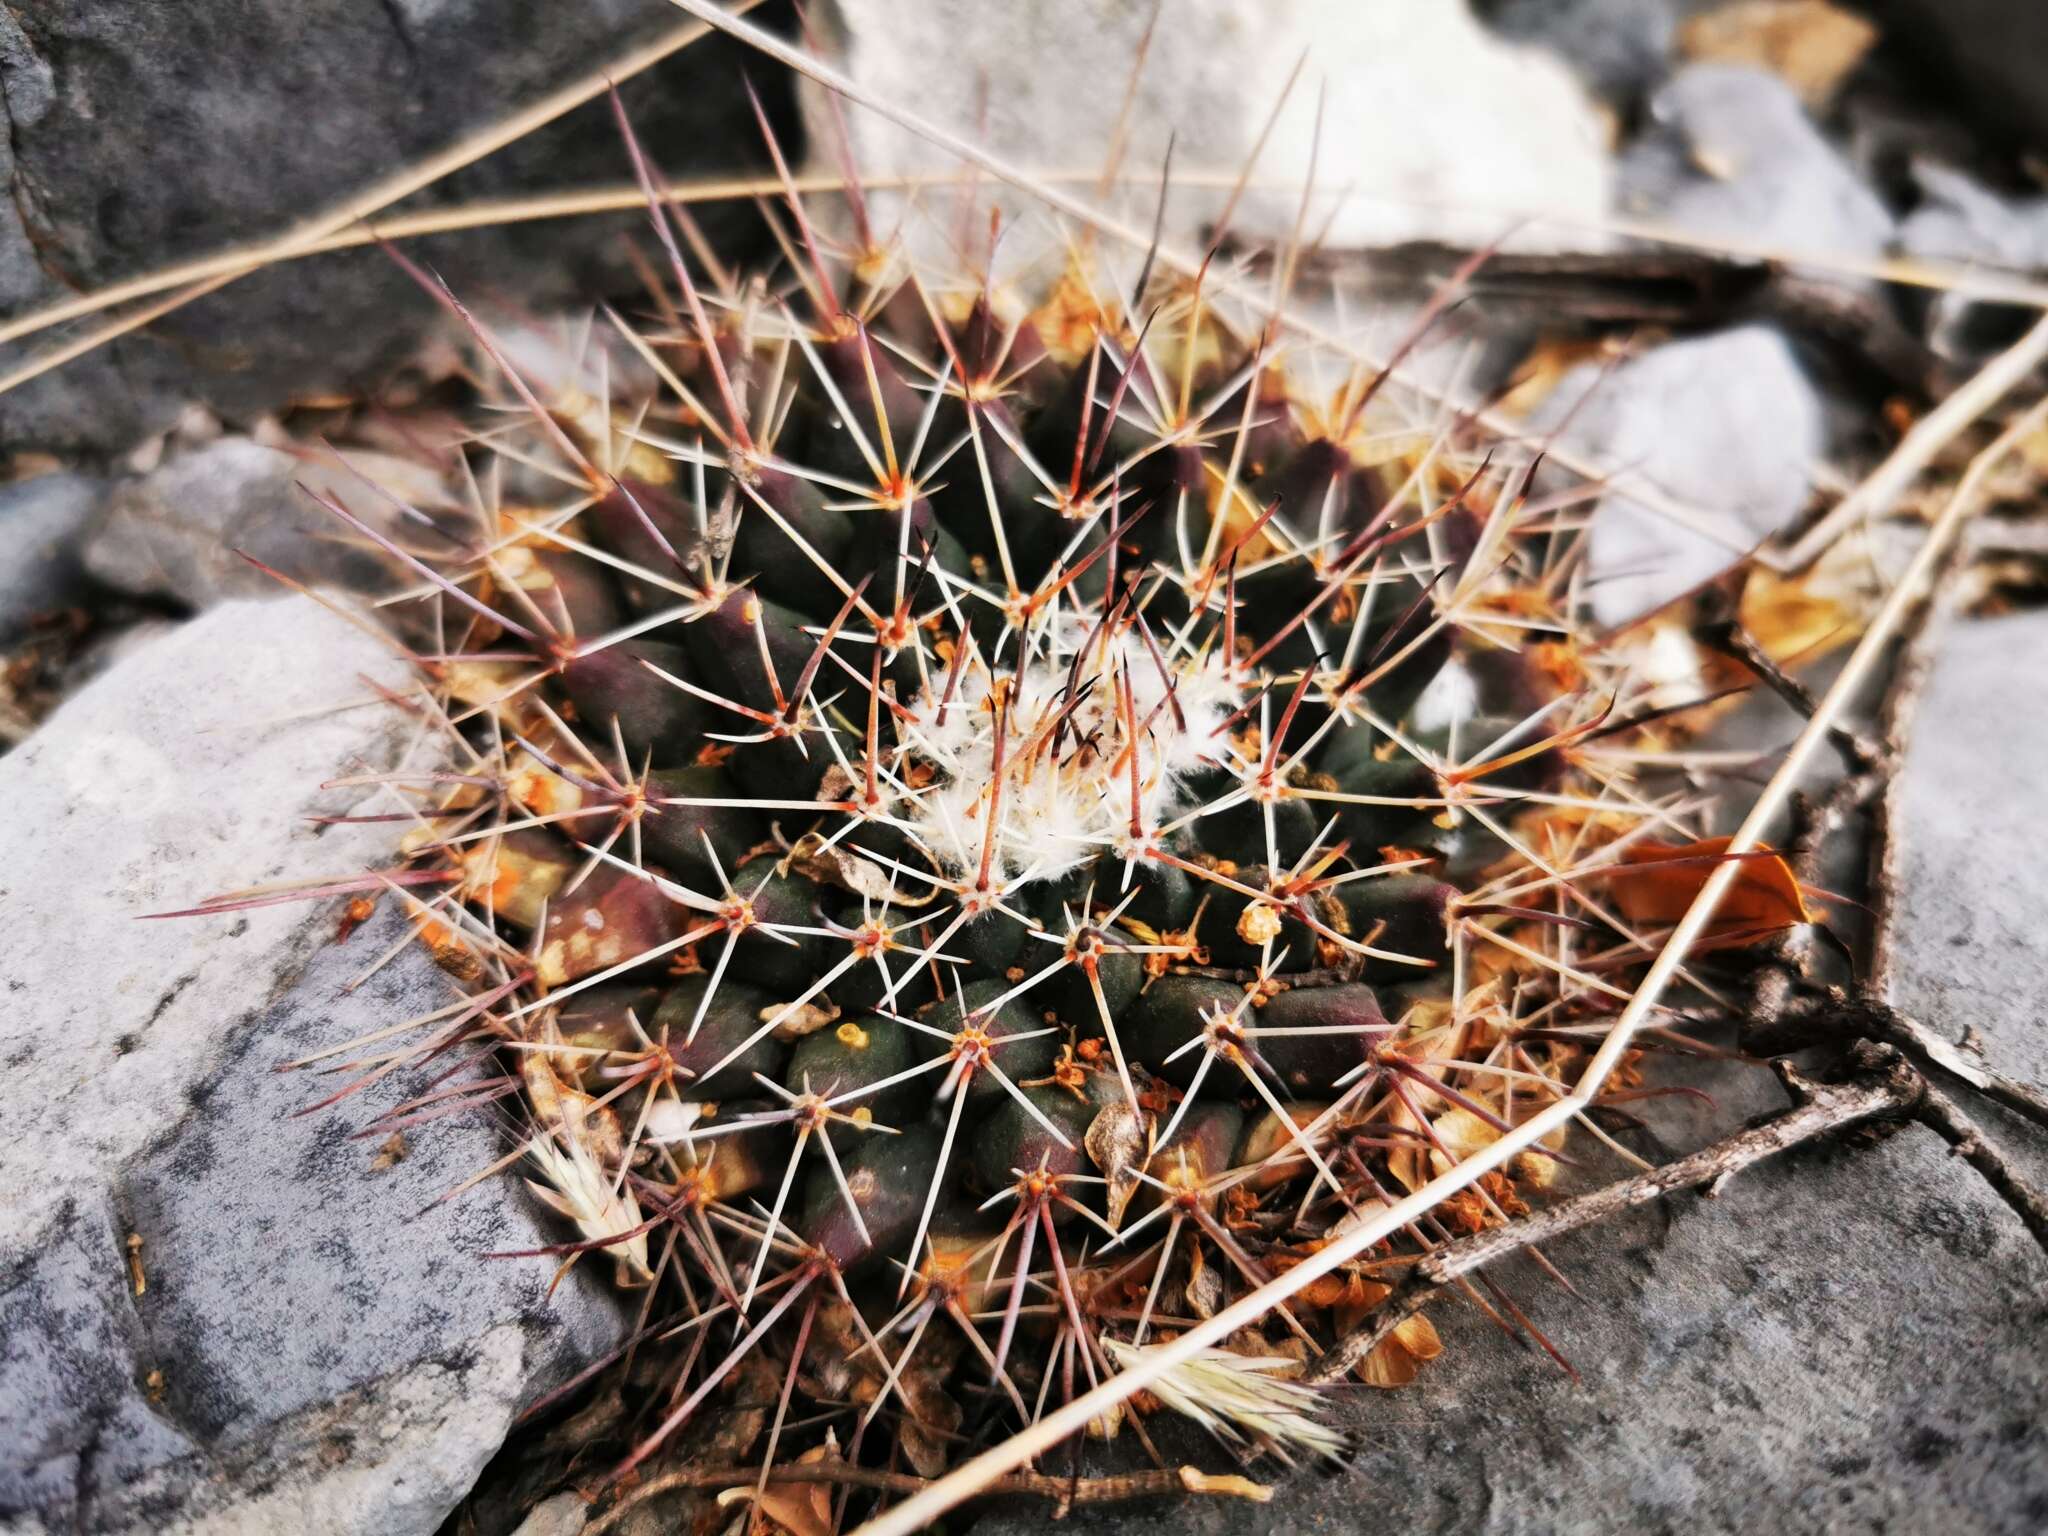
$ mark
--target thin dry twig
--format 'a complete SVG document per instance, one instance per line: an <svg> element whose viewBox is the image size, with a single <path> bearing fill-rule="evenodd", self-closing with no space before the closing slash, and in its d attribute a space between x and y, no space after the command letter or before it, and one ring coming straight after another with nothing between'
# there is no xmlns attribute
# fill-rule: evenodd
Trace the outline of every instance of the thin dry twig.
<svg viewBox="0 0 2048 1536"><path fill-rule="evenodd" d="M1030 1472L1010 1474L985 1487L986 1496L1030 1496L1054 1501L1056 1519L1075 1506L1132 1501L1186 1492L1269 1502L1271 1488L1239 1476L1213 1476L1190 1466L1087 1478L1075 1478ZM587 1528L591 1536L602 1536L636 1508L664 1494L685 1489L718 1489L752 1486L762 1481L760 1466L688 1467L666 1472L639 1485ZM929 1485L928 1479L912 1474L842 1462L796 1463L774 1469L768 1484L831 1484L899 1494L915 1493Z"/></svg>
<svg viewBox="0 0 2048 1536"><path fill-rule="evenodd" d="M1902 625L1892 672L1877 713L1877 742L1846 736L1837 742L1851 770L1807 817L1814 831L1861 802L1870 805L1870 855L1867 882L1870 931L1868 964L1852 992L1801 990L1802 979L1784 960L1760 973L1743 1034L1744 1047L1766 1056L1787 1053L1821 1041L1878 1040L1895 1047L1923 1066L1941 1069L2031 1122L2048 1128L2048 1096L1999 1072L1892 1003L1902 856L1897 779L1946 626L1953 617L1973 549L1971 540L1957 540L1940 560L1924 600ZM1801 713L1812 714L1811 692L1763 660L1736 653ZM1814 878L1818 839L1795 838L1798 873L1809 884Z"/></svg>
<svg viewBox="0 0 2048 1536"><path fill-rule="evenodd" d="M1687 1189L1702 1189L1711 1197L1736 1174L1765 1159L1871 1120L1908 1118L1935 1131L1976 1170L2014 1212L2048 1254L2048 1199L2026 1181L1973 1121L1891 1047L1863 1041L1851 1053L1857 1076L1837 1084L1810 1083L1786 1062L1774 1064L1799 1103L1782 1114L1657 1169L1636 1175L1508 1224L1461 1238L1424 1256L1368 1322L1343 1337L1309 1366L1302 1379L1317 1386L1340 1380L1391 1336L1400 1324L1466 1276L1488 1264L1638 1206Z"/></svg>
<svg viewBox="0 0 2048 1536"><path fill-rule="evenodd" d="M1818 703L1812 691L1772 659L1733 613L1694 627L1694 639L1740 663L1801 716L1811 720ZM1882 745L1863 739L1846 725L1832 727L1828 736L1851 776L1879 768L1886 757Z"/></svg>
<svg viewBox="0 0 2048 1536"><path fill-rule="evenodd" d="M649 194L633 182L470 202L379 217L374 228L356 221L309 240L288 233L258 244L239 246L137 276L33 310L0 323L0 343L10 342L143 298L223 277L232 280L274 265L377 243L512 225L646 210ZM789 186L800 193L840 191L846 183L840 172L794 174L787 183L777 176L703 178L664 185L654 194L665 203L684 206L782 195ZM864 175L865 189L915 191L963 185L975 177L965 170ZM1234 171L1176 172L1176 186L1227 187L1237 180ZM1041 178L1061 185L1098 182L1100 168L1047 171ZM177 297L167 308L175 308L200 296L197 291ZM1151 175L1117 177L1118 182L1153 182ZM615 76L621 80L633 73L630 57Z"/></svg>
<svg viewBox="0 0 2048 1536"><path fill-rule="evenodd" d="M2043 1250L2048 1252L2048 1197L2023 1179L1985 1134L1948 1096L1928 1084L1913 1117L1939 1134L1958 1156L1964 1158L2019 1217Z"/></svg>
<svg viewBox="0 0 2048 1536"><path fill-rule="evenodd" d="M1457 1240L1424 1256L1368 1323L1346 1335L1310 1365L1303 1379L1315 1385L1339 1380L1390 1336L1397 1326L1463 1276L1509 1254L1549 1241L1630 1208L1688 1189L1717 1185L1757 1162L1870 1119L1895 1117L1912 1112L1925 1090L1924 1081L1892 1051L1870 1052L1866 1067L1853 1080L1829 1084L1810 1083L1788 1065L1779 1064L1780 1075L1800 1102L1784 1113L1659 1168L1621 1180L1516 1221Z"/></svg>

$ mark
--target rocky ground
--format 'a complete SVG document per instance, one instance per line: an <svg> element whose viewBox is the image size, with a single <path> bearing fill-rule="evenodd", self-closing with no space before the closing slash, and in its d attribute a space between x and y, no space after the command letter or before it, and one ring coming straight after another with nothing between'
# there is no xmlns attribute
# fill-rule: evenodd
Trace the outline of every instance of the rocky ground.
<svg viewBox="0 0 2048 1536"><path fill-rule="evenodd" d="M402 1138L349 1139L400 1091L303 1118L316 1082L271 1069L459 995L414 949L378 966L401 925L389 909L342 940L335 903L259 907L232 920L140 921L231 887L336 876L385 863L380 826L318 823L375 799L325 782L406 762L418 725L364 687L397 677L388 650L231 553L324 588L375 591L388 573L293 487L309 480L372 520L396 514L332 467L323 439L419 506L453 493L421 446L466 396L461 360L416 289L375 252L320 257L266 271L0 397L0 913L0 1040L11 1090L0 1103L0 1524L11 1529L434 1532L470 1493L523 1407L617 1344L629 1326L598 1273L482 1256L556 1241L551 1219L510 1175L436 1203L503 1146L489 1117L450 1118ZM1130 139L1149 176L1173 125L1183 165L1234 163L1307 39L1332 83L1323 176L1363 187L1322 259L1370 299L1502 228L1471 208L1567 215L1514 229L1505 277L1477 289L1469 330L1505 388L1540 381L1532 425L1764 540L1831 503L2032 316L1953 288L1880 282L1870 264L1910 256L2013 281L2048 271L2048 23L2028 0L1890 0L1858 12L1797 0L1505 0L1329 18L1306 0L1274 22L1207 0L1158 36ZM1549 1247L1577 1296L1511 1270L1576 1374L1445 1308L1446 1356L1413 1387L1346 1403L1363 1451L1344 1472L1285 1478L1275 1504L1076 1511L1074 1523L1268 1530L1868 1530L2036 1531L2048 1524L2041 1255L2011 1213L1929 1135L1909 1128L1877 1145L1819 1148ZM432 0L235 8L236 22L72 0L0 13L2 316L280 228L685 20L652 0L574 8ZM1969 602L1946 624L1900 783L1901 912L1891 1000L2031 1085L2048 1083L2041 846L2028 817L2048 663L2038 483L2047 451L2002 487ZM984 25L980 7L843 0L816 16L822 42L877 88L956 106L1018 160L1060 163L1060 139L1109 131L1144 17L1089 0L1036 0ZM632 288L618 221L589 220L444 238L421 249L542 352L579 320L564 304ZM642 133L677 178L762 165L732 45L684 51L625 90ZM1600 618L1616 623L1693 586L1724 561L1617 489L1595 520ZM622 179L617 141L599 102L437 188L427 203ZM1670 1151L1784 1100L1767 1072L1722 1066L1701 1080L1718 1112L1656 1123ZM1858 591L1896 571L1924 494L1844 569ZM821 108L750 58L770 113L794 142ZM1712 246L1705 255L1628 242L1617 220L1661 221ZM742 206L702 217L725 249L758 252L763 232ZM1285 236L1294 206L1276 195L1246 203L1242 236ZM2042 1179L2041 1133L1990 1109L1985 1122ZM890 132L855 125L867 162L932 163ZM100 322L87 319L0 351L7 370ZM1199 231L1225 190L1175 198L1176 228ZM1758 250L1827 256L1809 267L1759 269ZM1937 462L1928 484L1950 484L1977 431ZM1309 131L1297 113L1275 139L1300 164ZM536 1513L532 1532L581 1528L568 1505ZM984 1529L1038 1523L1036 1508L989 1513ZM1360 278L1357 251L1402 246Z"/></svg>

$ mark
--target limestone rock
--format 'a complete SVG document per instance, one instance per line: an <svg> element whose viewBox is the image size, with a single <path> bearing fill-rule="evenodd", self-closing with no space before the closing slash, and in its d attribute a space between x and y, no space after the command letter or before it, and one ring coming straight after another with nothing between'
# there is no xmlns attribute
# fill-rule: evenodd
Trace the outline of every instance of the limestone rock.
<svg viewBox="0 0 2048 1536"><path fill-rule="evenodd" d="M1651 124L1630 144L1619 163L1617 204L1625 214L1662 219L1689 233L1774 249L1867 257L1882 254L1893 234L1892 214L1809 119L1793 89L1777 76L1752 67L1697 63L1683 69L1651 98Z"/></svg>
<svg viewBox="0 0 2048 1536"><path fill-rule="evenodd" d="M2048 971L2048 934L2038 919L2048 898L2048 876L2037 837L2029 836L2036 767L2048 745L2048 714L2021 701L2048 669L2048 623L2037 609L1991 620L1953 624L1945 635L1914 726L1899 789L1900 884L1892 1002L1956 1042L1975 1028L2001 1071L2048 1090L2048 1030L2043 1029L2041 996Z"/></svg>
<svg viewBox="0 0 2048 1536"><path fill-rule="evenodd" d="M2048 197L2005 198L1955 169L1923 160L1912 167L1923 200L1900 225L1899 244L1905 254L2024 278L2048 266ZM1949 356L1968 358L2006 347L2033 321L2032 312L2012 306L1983 303L1956 291L1938 291L1929 298L1929 319L1933 345Z"/></svg>
<svg viewBox="0 0 2048 1536"><path fill-rule="evenodd" d="M63 607L78 596L85 582L78 545L105 491L101 482L87 476L55 472L0 487L0 601L0 642L15 637L37 616Z"/></svg>
<svg viewBox="0 0 2048 1536"><path fill-rule="evenodd" d="M1358 1448L1337 1473L1267 1471L1277 1495L1266 1505L1207 1499L1076 1509L1066 1520L1078 1536L1291 1536L1352 1527L1367 1508L1375 1528L1463 1536L1538 1536L1616 1531L1771 1532L1802 1536L1885 1529L2018 1536L2037 1530L2048 1501L2048 1382L2035 1341L2047 1320L2039 1250L2009 1212L1928 1133L1912 1130L1878 1146L1807 1151L1742 1174L1714 1201L1688 1195L1544 1246L1579 1294L1571 1298L1527 1259L1489 1270L1580 1374L1576 1382L1535 1347L1517 1348L1468 1304L1433 1309L1446 1349L1412 1386L1387 1393L1354 1388L1339 1411ZM1709 1082L1727 1118L1784 1107L1761 1072ZM976 1536L1010 1536L1043 1528L1043 1504L985 1517ZM1162 1442L1162 1453L1219 1469L1225 1455L1193 1436ZM1161 1416L1148 1426L1155 1437L1177 1433ZM1106 1470L1094 1451L1083 1470Z"/></svg>
<svg viewBox="0 0 2048 1536"><path fill-rule="evenodd" d="M413 719L378 702L357 674L402 689L404 669L374 642L311 602L227 603L113 667L0 764L0 910L13 918L0 962L0 1050L8 1081L0 1191L0 1524L13 1529L431 1532L467 1489L522 1405L610 1344L623 1326L605 1274L574 1270L550 1299L551 1259L486 1260L482 1254L563 1240L514 1178L493 1179L445 1205L435 1198L503 1154L504 1142L488 1115L453 1116L408 1133L402 1159L349 1134L417 1089L394 1078L315 1116L296 1113L348 1080L274 1068L453 1001L454 984L412 951L347 990L405 930L392 901L346 943L337 943L333 902L275 905L220 918L141 920L227 889L351 873L389 861L390 824L315 826L309 813L346 811L364 792L317 790L340 773L431 762Z"/></svg>

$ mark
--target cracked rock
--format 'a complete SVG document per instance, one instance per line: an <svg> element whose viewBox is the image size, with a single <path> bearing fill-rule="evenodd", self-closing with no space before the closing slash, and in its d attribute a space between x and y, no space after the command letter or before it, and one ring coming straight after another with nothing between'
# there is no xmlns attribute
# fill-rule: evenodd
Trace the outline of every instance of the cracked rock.
<svg viewBox="0 0 2048 1536"><path fill-rule="evenodd" d="M125 659L69 702L0 767L0 911L21 915L0 958L0 1055L7 1073L0 1216L0 1528L19 1530L431 1533L467 1490L523 1405L621 1338L625 1324L601 1272L574 1270L549 1298L550 1259L486 1260L484 1254L563 1240L515 1178L490 1179L456 1201L433 1202L505 1150L488 1117L450 1117L411 1132L403 1149L349 1135L418 1086L391 1080L318 1114L297 1114L348 1079L274 1069L454 1000L454 984L411 949L349 991L406 926L391 902L343 944L332 902L268 906L225 917L139 920L232 888L352 873L389 860L390 825L312 825L309 814L345 811L363 792L319 792L320 782L351 770L424 762L410 718L375 701L363 678L402 689L404 669L373 641L309 601L229 602Z"/></svg>
<svg viewBox="0 0 2048 1536"><path fill-rule="evenodd" d="M1882 1530L2032 1536L2048 1506L2048 1392L2038 1341L2047 1319L2040 1253L2018 1221L1931 1133L1908 1128L1881 1144L1804 1150L1741 1174L1714 1200L1687 1194L1544 1244L1544 1253L1576 1290L1570 1296L1525 1256L1487 1269L1573 1367L1576 1381L1538 1348L1509 1341L1471 1305L1449 1299L1430 1309L1446 1348L1413 1385L1391 1393L1352 1388L1338 1412L1356 1447L1334 1473L1255 1466L1250 1475L1276 1486L1271 1503L1205 1499L1077 1508L1057 1527L1068 1536L1291 1536L1356 1528L1366 1509L1373 1529L1450 1536L1526 1536L1623 1531L1831 1535ZM1785 1107L1767 1073L1728 1071L1699 1081L1718 1099L1717 1124ZM1148 1424L1165 1456L1219 1469L1229 1458L1163 1415ZM1019 1536L1046 1529L1042 1502L985 1516L973 1536ZM1083 1473L1110 1471L1108 1454L1091 1447Z"/></svg>
<svg viewBox="0 0 2048 1536"><path fill-rule="evenodd" d="M2029 689L2048 671L2048 614L2036 609L1997 619L1954 623L1944 636L1913 730L1899 786L1899 900L1890 1002L1956 1041L1974 1027L2002 1070L2048 1092L2048 1031L2041 1026L2041 978L2048 973L2048 936L2039 920L2048 896L2048 876L2037 837L2005 835L1998 824L2008 818L2026 820L2043 752L2048 754L2048 716L2038 709L2014 709L2016 679Z"/></svg>

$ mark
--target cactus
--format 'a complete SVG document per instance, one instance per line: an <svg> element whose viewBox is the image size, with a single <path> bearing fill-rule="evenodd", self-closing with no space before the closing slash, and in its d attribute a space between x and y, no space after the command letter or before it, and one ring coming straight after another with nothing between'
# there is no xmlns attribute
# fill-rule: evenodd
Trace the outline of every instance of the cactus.
<svg viewBox="0 0 2048 1536"><path fill-rule="evenodd" d="M754 280L686 260L657 178L624 129L666 263L645 324L610 314L594 388L530 382L444 289L517 401L492 438L523 490L477 472L476 524L443 534L395 617L461 772L418 787L407 891L421 930L478 995L419 1048L485 1040L518 1065L531 1173L575 1228L561 1261L601 1255L668 1306L728 1312L716 1347L689 1353L625 1466L661 1451L752 1354L783 1361L783 1407L809 1390L844 1445L884 1413L921 1472L948 1459L933 1414L995 1436L1260 1282L1570 1089L1645 942L1577 875L1671 816L1595 746L1627 685L1574 623L1571 529L1528 500L1529 456L1493 455L1465 423L1423 424L1381 378L1288 341L1204 282L1153 273L1140 291L1085 242L1027 294L916 267L869 233L851 183L852 244L826 241L792 187L787 267ZM1364 1275L1305 1296L1159 1394L1239 1449L1333 1451L1308 1390L1274 1380L1360 1314ZM1525 1156L1481 1189L1480 1222L1539 1194L1550 1168ZM1444 712L1427 686L1448 668L1478 693L1476 710ZM817 1384L866 1380L851 1409Z"/></svg>

